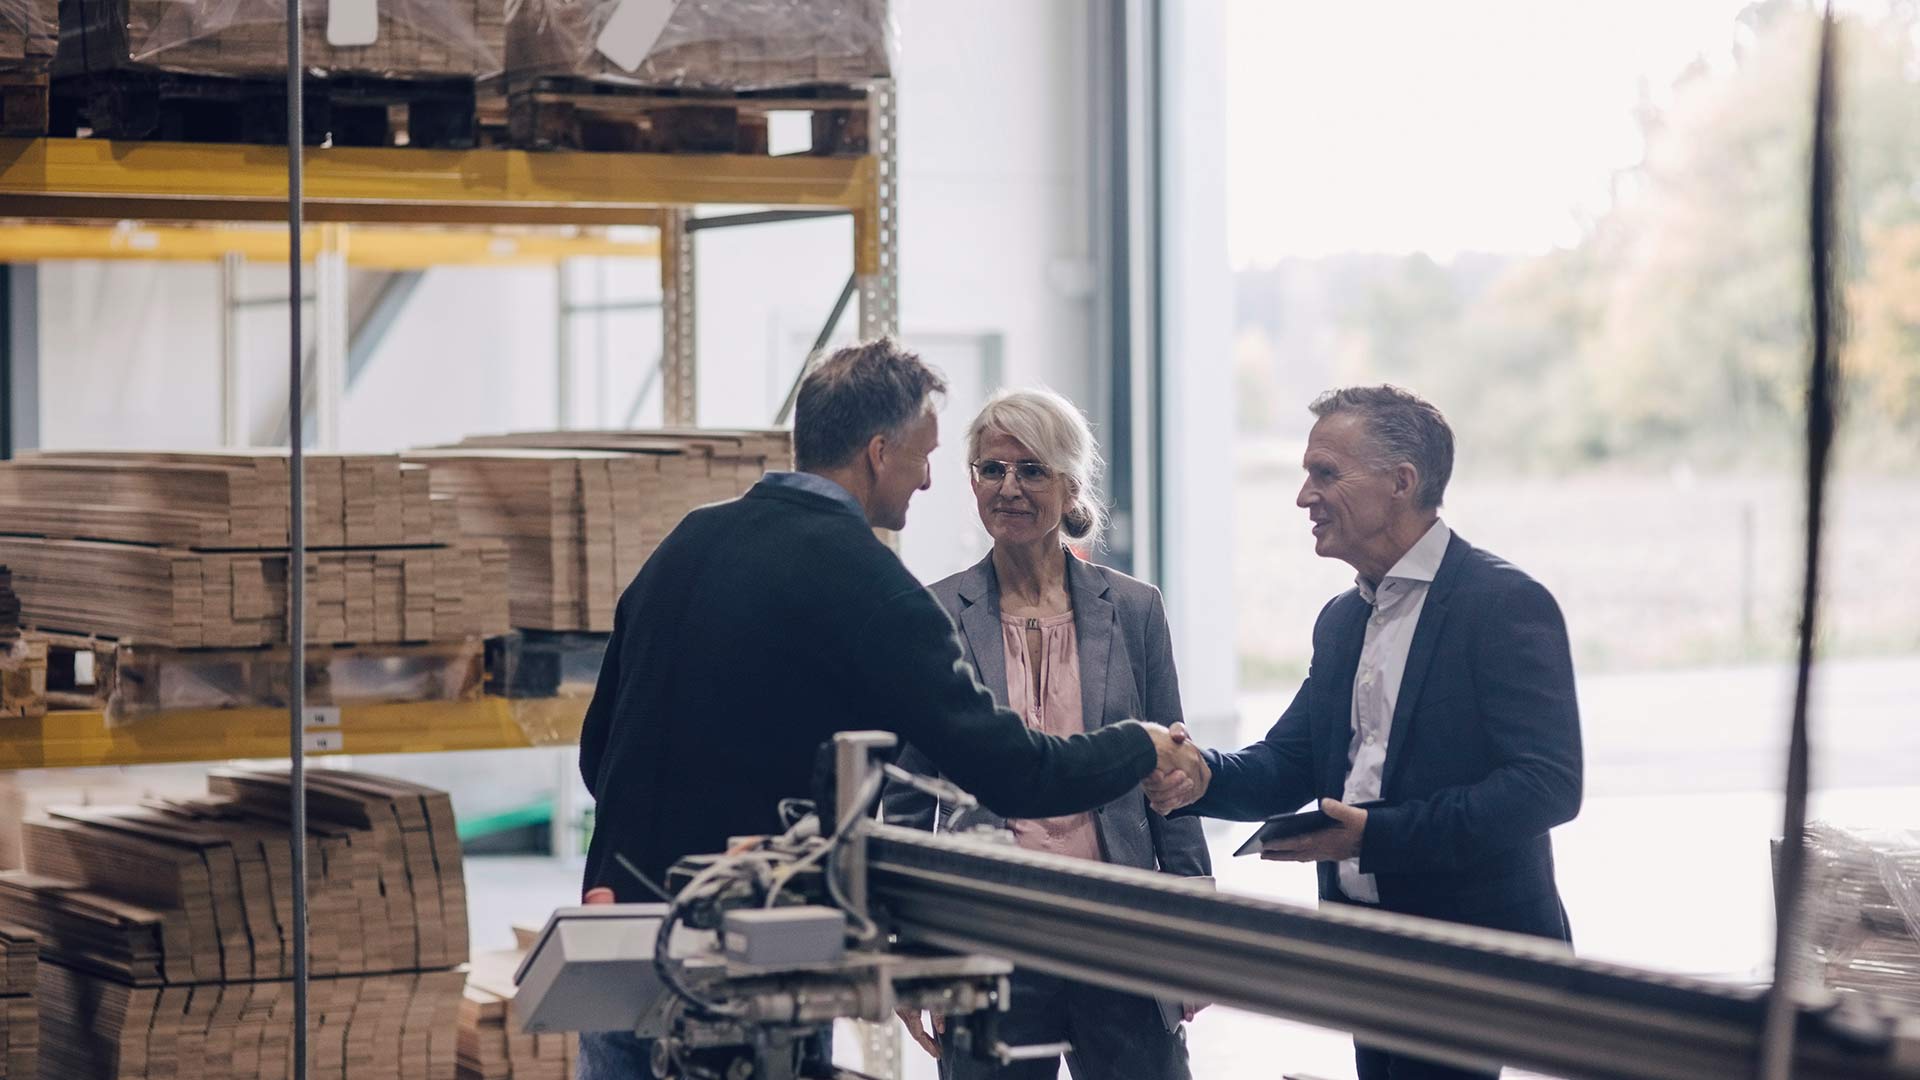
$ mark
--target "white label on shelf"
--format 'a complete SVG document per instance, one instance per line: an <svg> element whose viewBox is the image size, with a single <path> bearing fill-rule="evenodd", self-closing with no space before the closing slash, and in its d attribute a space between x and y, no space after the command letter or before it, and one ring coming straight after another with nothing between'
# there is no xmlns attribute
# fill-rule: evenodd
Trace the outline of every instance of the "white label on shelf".
<svg viewBox="0 0 1920 1080"><path fill-rule="evenodd" d="M621 0L595 41L596 48L614 64L628 73L636 71L661 35L675 5L675 0Z"/></svg>
<svg viewBox="0 0 1920 1080"><path fill-rule="evenodd" d="M339 707L323 706L306 706L303 712L303 727L308 728L339 728L341 724L341 713Z"/></svg>
<svg viewBox="0 0 1920 1080"><path fill-rule="evenodd" d="M344 747L344 734L340 730L307 730L303 735L303 746L307 753L320 753L341 752Z"/></svg>
<svg viewBox="0 0 1920 1080"><path fill-rule="evenodd" d="M378 19L377 0L329 0L326 36L329 45L335 47L359 47L375 44L378 34Z"/></svg>

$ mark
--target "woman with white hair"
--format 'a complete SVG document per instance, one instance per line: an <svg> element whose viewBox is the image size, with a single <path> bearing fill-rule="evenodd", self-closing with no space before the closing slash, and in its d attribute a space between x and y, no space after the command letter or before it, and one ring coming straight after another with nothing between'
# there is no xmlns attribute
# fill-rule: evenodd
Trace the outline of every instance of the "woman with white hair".
<svg viewBox="0 0 1920 1080"><path fill-rule="evenodd" d="M1087 420L1071 402L1050 390L1001 390L989 400L966 434L973 496L993 548L981 562L930 587L960 627L966 656L998 703L1021 715L1035 730L1068 737L1132 717L1172 726L1183 719L1169 631L1160 593L1154 586L1086 561L1068 548L1069 540L1091 547L1105 519L1095 488L1099 458ZM1020 970L1012 978L1011 1011L1000 1020L999 1035L1009 1045L1071 1042L1068 1064L1076 1080L1184 1080L1189 1076L1181 1024L1202 1006L1165 1003ZM885 797L888 821L937 831L982 826L1010 828L1017 843L1028 849L1189 876L1211 873L1201 826L1191 817L1171 821L1152 811L1139 787L1093 812L1039 820L1004 820L980 809L955 815L955 808L901 785ZM1047 1059L1002 1066L954 1053L949 1040L928 1033L917 1014L901 1013L910 1033L955 1080L1054 1080L1060 1062ZM931 772L930 764L909 746L900 763L913 771ZM934 1032L944 1035L942 1017L934 1016Z"/></svg>

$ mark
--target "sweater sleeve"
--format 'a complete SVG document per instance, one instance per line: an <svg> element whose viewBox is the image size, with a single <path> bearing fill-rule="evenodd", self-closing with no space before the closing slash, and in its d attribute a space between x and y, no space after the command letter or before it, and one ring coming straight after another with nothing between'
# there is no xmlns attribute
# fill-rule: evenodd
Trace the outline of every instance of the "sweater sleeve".
<svg viewBox="0 0 1920 1080"><path fill-rule="evenodd" d="M854 711L873 725L894 732L920 750L931 763L1000 816L1018 818L1048 817L1089 810L1118 798L1151 773L1157 758L1147 731L1135 721L1109 725L1091 733L1062 738L1030 731L1014 713L998 707L965 661L951 621L928 591L917 588L898 593L881 604L857 634L850 662L852 680L859 698Z"/></svg>

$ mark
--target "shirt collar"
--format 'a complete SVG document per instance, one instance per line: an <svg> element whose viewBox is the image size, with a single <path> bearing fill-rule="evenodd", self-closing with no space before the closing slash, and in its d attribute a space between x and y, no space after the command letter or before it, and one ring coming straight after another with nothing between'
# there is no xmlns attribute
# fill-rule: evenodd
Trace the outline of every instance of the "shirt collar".
<svg viewBox="0 0 1920 1080"><path fill-rule="evenodd" d="M1442 521L1436 519L1435 523L1391 568L1381 582L1383 587L1392 582L1411 583L1432 583L1452 538L1451 529ZM1356 575L1356 585L1362 597L1370 604L1376 604L1376 589L1362 576ZM1405 595L1406 590L1390 588L1388 602L1400 595Z"/></svg>
<svg viewBox="0 0 1920 1080"><path fill-rule="evenodd" d="M860 516L863 521L867 520L864 508L854 496L838 483L818 474L806 472L770 471L763 476L762 481L773 485L806 492L832 500Z"/></svg>

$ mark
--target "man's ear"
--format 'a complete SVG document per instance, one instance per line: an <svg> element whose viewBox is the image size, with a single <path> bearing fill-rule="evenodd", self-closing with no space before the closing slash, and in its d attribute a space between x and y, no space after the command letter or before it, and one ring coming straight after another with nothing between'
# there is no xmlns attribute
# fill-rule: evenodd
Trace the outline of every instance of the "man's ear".
<svg viewBox="0 0 1920 1080"><path fill-rule="evenodd" d="M1417 466L1407 462L1403 462L1395 467L1395 496L1404 496L1411 500L1417 492L1420 478Z"/></svg>
<svg viewBox="0 0 1920 1080"><path fill-rule="evenodd" d="M871 470L876 476L881 472L885 454L887 450L887 442L885 434L876 434L869 441L865 449L865 459Z"/></svg>

